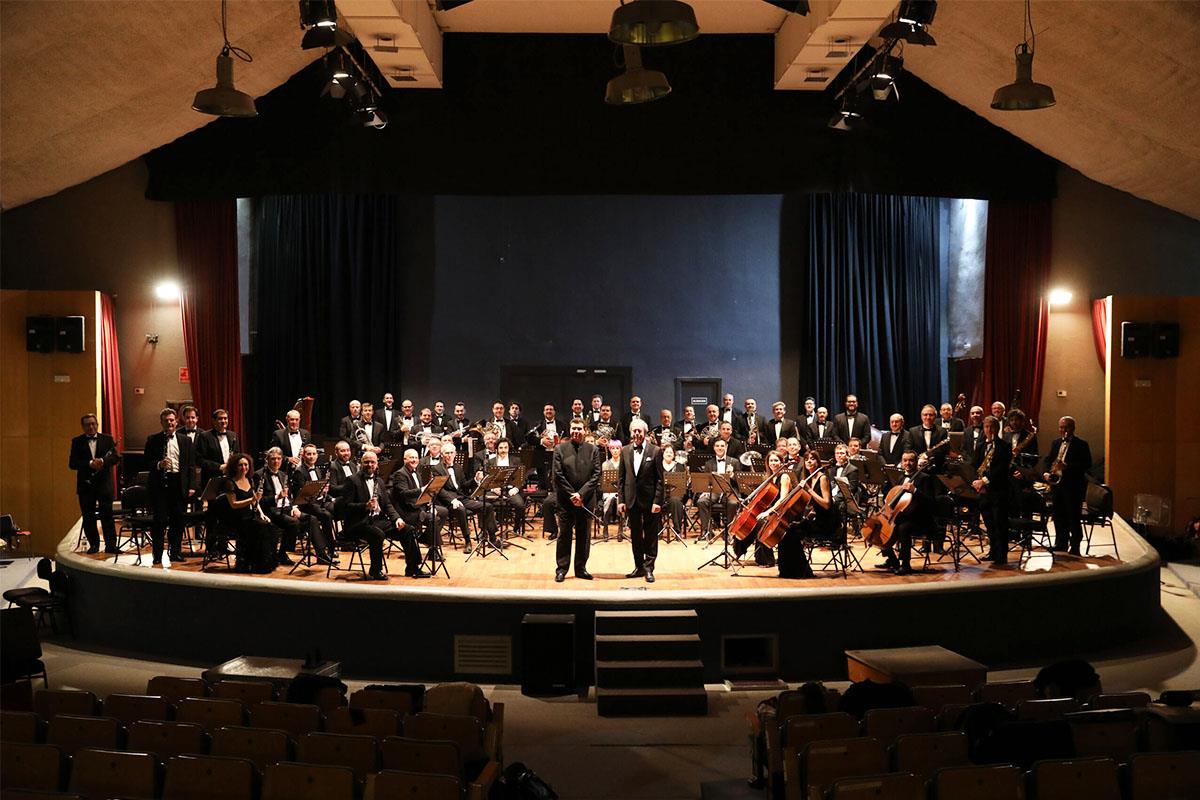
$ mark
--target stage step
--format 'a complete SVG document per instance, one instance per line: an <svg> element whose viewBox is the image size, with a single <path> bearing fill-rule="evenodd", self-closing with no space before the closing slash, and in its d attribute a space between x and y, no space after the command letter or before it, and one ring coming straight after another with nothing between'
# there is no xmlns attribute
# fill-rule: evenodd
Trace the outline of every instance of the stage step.
<svg viewBox="0 0 1200 800"><path fill-rule="evenodd" d="M600 635L649 634L685 634L698 632L698 616L693 609L680 610L597 611L595 615L596 633Z"/></svg>
<svg viewBox="0 0 1200 800"><path fill-rule="evenodd" d="M603 716L694 716L707 714L707 695L704 686L689 688L596 688L598 713Z"/></svg>
<svg viewBox="0 0 1200 800"><path fill-rule="evenodd" d="M704 677L698 615L695 610L666 610L600 611L595 612L596 691L598 714L603 715L694 715L707 713L707 697L703 681Z"/></svg>

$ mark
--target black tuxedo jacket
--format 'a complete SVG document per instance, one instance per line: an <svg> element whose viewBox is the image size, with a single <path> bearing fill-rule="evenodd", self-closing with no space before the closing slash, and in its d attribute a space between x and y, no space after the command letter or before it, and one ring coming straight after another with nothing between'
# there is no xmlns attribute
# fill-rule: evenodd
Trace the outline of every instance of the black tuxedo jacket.
<svg viewBox="0 0 1200 800"><path fill-rule="evenodd" d="M661 465L659 448L647 441L644 446L640 468L635 475L634 468L634 445L628 444L621 449L618 483L618 497L631 509L649 510L652 504L663 505L665 484Z"/></svg>
<svg viewBox="0 0 1200 800"><path fill-rule="evenodd" d="M514 418L506 418L508 422L512 424L516 437L512 440L518 444L524 440L529 431L530 427L529 422L523 417Z"/></svg>
<svg viewBox="0 0 1200 800"><path fill-rule="evenodd" d="M349 442L353 442L355 437L354 431L356 421L361 422L361 416L353 418L348 415L342 418L339 425L338 434L339 439Z"/></svg>
<svg viewBox="0 0 1200 800"><path fill-rule="evenodd" d="M774 447L779 438L801 438L796 422L785 417L782 422L778 436L776 432L776 420L772 417L760 423L760 442Z"/></svg>
<svg viewBox="0 0 1200 800"><path fill-rule="evenodd" d="M263 495L260 501L260 507L269 515L283 513L280 504L282 499L277 497L273 481L269 469L264 467L256 472ZM289 507L295 504L292 488L291 473L281 467L278 474L282 486L288 488L288 495Z"/></svg>
<svg viewBox="0 0 1200 800"><path fill-rule="evenodd" d="M403 466L394 471L390 477L389 492L393 505L399 514L406 517L419 512L420 508L416 503L421 494L421 488L413 486L413 476L416 475L418 484L423 485L428 481L422 481L419 472L415 473L406 466Z"/></svg>
<svg viewBox="0 0 1200 800"><path fill-rule="evenodd" d="M314 480L323 480L329 477L329 465L317 463L311 469L303 464L289 474L289 490L294 502L298 503L299 494L305 485ZM331 493L333 487L331 482ZM316 477L312 477L314 473Z"/></svg>
<svg viewBox="0 0 1200 800"><path fill-rule="evenodd" d="M925 444L924 429L922 425L917 425L909 428L908 432L909 446L918 454L924 453L928 449ZM937 444L948 437L947 433L940 425L935 422L932 431L930 439L930 447ZM944 450L934 455L941 455Z"/></svg>
<svg viewBox="0 0 1200 800"><path fill-rule="evenodd" d="M363 431L369 430L372 444L377 447L383 447L387 442L386 432L382 423L377 420L372 420L371 424L362 423ZM356 460L360 457L363 447L356 433L349 441L352 451L352 455Z"/></svg>
<svg viewBox="0 0 1200 800"><path fill-rule="evenodd" d="M577 446L568 439L556 446L553 455L551 473L558 503L563 508L570 506L570 496L578 491L585 505L591 506L600 481L602 459L600 449L585 441Z"/></svg>
<svg viewBox="0 0 1200 800"><path fill-rule="evenodd" d="M181 489L184 498L191 491L199 491L200 468L196 453L195 447L186 435L178 430L174 435L177 440L179 449L179 465ZM165 432L160 431L149 436L144 447L144 454L150 464L150 473L149 490L152 494L160 491L164 485L164 476L158 464L166 455L168 437Z"/></svg>
<svg viewBox="0 0 1200 800"><path fill-rule="evenodd" d="M860 488L859 481L859 469L849 460L845 467L840 468L842 469L840 477L845 478L849 484L854 498L858 501ZM839 468L836 462L829 466L826 473L830 482L831 493L835 482Z"/></svg>
<svg viewBox="0 0 1200 800"><path fill-rule="evenodd" d="M727 442L727 457L731 459L736 460L746 452L747 446L744 441L739 438L735 435L730 438Z"/></svg>
<svg viewBox="0 0 1200 800"><path fill-rule="evenodd" d="M912 478L913 489L911 502L901 515L898 520L912 524L920 530L927 530L933 527L935 523L935 499L940 483L937 479L925 472L917 472ZM888 489L897 484L891 483Z"/></svg>
<svg viewBox="0 0 1200 800"><path fill-rule="evenodd" d="M1002 498L1007 496L1010 490L1011 448L1009 444L1000 437L996 437L994 454L987 470L981 477L986 477L988 482L986 491L988 495L994 498ZM972 461L973 468L978 472L986 455L987 447L987 442L986 439L980 441L975 451Z"/></svg>
<svg viewBox="0 0 1200 800"><path fill-rule="evenodd" d="M952 419L948 422L939 416L936 424L948 433L955 431L965 431L965 424L962 419L956 416L951 418Z"/></svg>
<svg viewBox="0 0 1200 800"><path fill-rule="evenodd" d="M387 419L386 410L382 405L375 407L374 416L374 421L379 423L383 426L384 432L384 441L395 441L395 437L399 434L401 413L400 409L395 407L391 408L391 414L390 425Z"/></svg>
<svg viewBox="0 0 1200 800"><path fill-rule="evenodd" d="M827 420L824 424L823 434L819 427L819 423L814 422L809 425L809 435L810 441L816 441L822 439L831 439L836 438L834 430L834 426L832 420Z"/></svg>
<svg viewBox="0 0 1200 800"><path fill-rule="evenodd" d="M440 463L440 468L434 470L433 474L449 476L453 473L454 479L457 483L457 489L452 481L447 480L439 494L439 500L446 504L455 499L464 499L475 491L476 485L473 474L468 474L464 467L456 465L446 465L443 459Z"/></svg>
<svg viewBox="0 0 1200 800"><path fill-rule="evenodd" d="M1079 496L1081 503L1086 487L1086 474L1093 464L1088 442L1073 436L1069 444L1060 482L1054 489L1055 493L1067 492L1069 496ZM1057 459L1062 442L1062 438L1055 438L1044 461L1044 472L1050 472L1051 467Z"/></svg>
<svg viewBox="0 0 1200 800"><path fill-rule="evenodd" d="M351 477L359 471L358 463L352 460L347 464L351 471L350 476L346 476L343 468L343 464L336 459L329 463L327 473L331 483L330 492L331 496Z"/></svg>
<svg viewBox="0 0 1200 800"><path fill-rule="evenodd" d="M1032 459L1031 463L1036 462L1039 454L1039 445L1036 432L1024 447L1019 454L1015 454L1013 458L1028 459ZM1019 444L1031 434L1028 430L1017 432L1010 432L1004 435L1004 437L1014 451Z"/></svg>
<svg viewBox="0 0 1200 800"><path fill-rule="evenodd" d="M969 426L964 429L964 440L963 449L964 453L972 455L979 442L983 441L984 437L982 426Z"/></svg>
<svg viewBox="0 0 1200 800"><path fill-rule="evenodd" d="M504 431L503 436L519 446L520 440L516 439L517 431L517 427L514 422L506 417L502 422L498 422L492 415L479 421L477 424L492 427L499 426Z"/></svg>
<svg viewBox="0 0 1200 800"><path fill-rule="evenodd" d="M270 446L274 446L278 447L282 450L286 468L288 458L292 456L289 434L286 429L276 429L272 434ZM300 436L302 446L309 444L311 441L311 436L309 431L301 428L298 432ZM352 448L354 445L353 438L350 441Z"/></svg>
<svg viewBox="0 0 1200 800"><path fill-rule="evenodd" d="M335 501L335 512L348 529L368 518L367 504L371 496L366 484L365 473L357 472L342 483ZM387 489L376 472L375 480L376 484L375 491L380 507L379 514L393 525L400 516L390 502ZM407 519L406 524L411 524Z"/></svg>
<svg viewBox="0 0 1200 800"><path fill-rule="evenodd" d="M538 444L543 433L546 427L546 421L544 417L539 419L538 423L528 430L525 436L525 440L530 444ZM554 421L560 440L564 440L569 438L569 421L565 422L556 416Z"/></svg>
<svg viewBox="0 0 1200 800"><path fill-rule="evenodd" d="M736 436L748 441L750 428L749 421L749 415L745 413L740 413L734 423L733 431ZM765 416L759 411L755 411L755 427L757 428L760 442L764 442L765 436L765 427L768 421L774 419L769 415Z"/></svg>
<svg viewBox="0 0 1200 800"><path fill-rule="evenodd" d="M643 412L638 412L636 415L628 411L622 417L617 427L618 435L622 442L630 442L630 435L629 428L634 419L640 419L647 424L647 431L652 428L653 424L647 415Z"/></svg>
<svg viewBox="0 0 1200 800"><path fill-rule="evenodd" d="M903 430L895 435L890 429L883 433L878 448L878 457L883 463L891 465L898 465L906 448L911 446L907 432ZM895 439L894 450L892 443Z"/></svg>
<svg viewBox="0 0 1200 800"><path fill-rule="evenodd" d="M202 473L206 480L220 474L220 469L226 461L222 458L222 452L215 430L204 431L198 438L197 445L198 456L202 470ZM235 431L227 430L225 434L230 454L242 452L240 439Z"/></svg>
<svg viewBox="0 0 1200 800"><path fill-rule="evenodd" d="M107 499L112 499L114 495L111 467L118 463L120 457L116 450L114 437L98 432L96 440L96 458L104 460L104 466L99 470L93 470L90 465L92 458L87 436L82 434L72 439L69 457L69 468L76 471L76 488L77 494L89 493L96 497Z"/></svg>
<svg viewBox="0 0 1200 800"><path fill-rule="evenodd" d="M718 423L726 421L730 422L735 432L738 430L739 423L739 419L744 413L735 408L726 410L724 407L721 407L718 414Z"/></svg>
<svg viewBox="0 0 1200 800"><path fill-rule="evenodd" d="M853 435L869 445L871 434L871 426L869 418L861 411L853 415L854 424L853 433L849 432L849 420L852 418L843 412L836 415L833 419L834 438L846 444Z"/></svg>

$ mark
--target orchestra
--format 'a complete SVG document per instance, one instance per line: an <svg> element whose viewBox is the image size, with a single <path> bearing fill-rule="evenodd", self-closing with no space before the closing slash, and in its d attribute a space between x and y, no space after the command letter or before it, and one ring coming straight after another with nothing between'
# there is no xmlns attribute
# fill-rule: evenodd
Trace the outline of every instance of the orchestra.
<svg viewBox="0 0 1200 800"><path fill-rule="evenodd" d="M555 581L593 579L587 569L590 546L601 522L616 524L629 533L634 568L624 577L654 583L659 543L697 537L715 544L754 499L746 486L773 487L771 502L760 508L731 548L739 561L754 545L754 564L778 567L782 578L811 577L805 543L832 546L863 529L862 544L877 546L885 560L877 567L899 575L912 574L911 553L944 553L947 509L957 505L987 544L986 561L999 568L1009 559L1009 513L1023 495L1043 500L1055 529L1052 549L1079 557L1082 537L1081 512L1092 462L1089 444L1075 435L1075 419L1064 415L1048 451L1039 451L1037 426L1022 409L998 402L966 408L966 397L920 408L920 423L907 428L903 413L889 414L886 431L875 429L852 392L844 397L844 410L833 416L811 396L803 400L803 413L793 420L784 401L774 401L767 416L751 396L737 410L732 393L715 402L660 409L653 428L637 394L619 419L601 395L573 400L565 418L548 402L531 424L516 400L493 402L488 416L472 425L465 404L436 401L420 408L388 391L379 402L351 399L337 426L337 440L320 440L305 427L300 404L287 412L255 458L247 454L224 409L213 411L211 430L200 430L195 407L162 410L160 431L146 440L153 563L183 561L182 533L201 516L209 548L234 540L238 571L262 571L295 564L291 556L300 551L323 567L340 568L339 552L349 542L365 542L370 552L370 580L385 580L384 539L401 543L408 577L423 578L420 547L433 548L449 522L467 545L511 546L499 532L509 524L517 537L541 515L543 537L556 543ZM96 416L85 413L70 452L88 553L106 552L115 553L112 468L122 458L112 437L100 432ZM489 471L511 468L512 484L481 487ZM424 490L435 475L446 479L431 500ZM225 528L227 538L213 537L208 528ZM717 483L706 472L736 479ZM269 545L271 565L261 554Z"/></svg>

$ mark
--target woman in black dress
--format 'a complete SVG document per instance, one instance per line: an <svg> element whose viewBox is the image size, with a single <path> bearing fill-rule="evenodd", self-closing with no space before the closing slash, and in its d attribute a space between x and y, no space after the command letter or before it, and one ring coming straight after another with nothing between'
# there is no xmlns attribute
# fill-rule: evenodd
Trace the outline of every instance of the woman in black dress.
<svg viewBox="0 0 1200 800"><path fill-rule="evenodd" d="M811 496L806 513L798 523L790 527L778 544L778 563L780 576L787 578L806 578L814 576L805 554L804 541L809 538L826 541L831 540L839 524L837 507L833 502L828 478L820 469L820 460L814 448L805 454L803 465L798 478L810 488Z"/></svg>
<svg viewBox="0 0 1200 800"><path fill-rule="evenodd" d="M226 481L226 491L222 499L224 503L224 524L233 530L236 536L235 571L242 572L256 571L254 554L263 552L269 543L276 539L278 535L258 507L262 494L261 488L252 484L253 464L251 457L244 453L232 453L225 468Z"/></svg>

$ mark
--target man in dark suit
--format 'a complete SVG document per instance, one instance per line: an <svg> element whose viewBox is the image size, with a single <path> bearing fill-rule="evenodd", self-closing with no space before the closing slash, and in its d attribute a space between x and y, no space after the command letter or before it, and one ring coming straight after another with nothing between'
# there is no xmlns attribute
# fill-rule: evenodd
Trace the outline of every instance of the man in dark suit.
<svg viewBox="0 0 1200 800"><path fill-rule="evenodd" d="M202 473L202 487L212 478L224 474L226 464L231 454L242 452L239 435L228 428L229 417L228 412L223 409L218 409L212 413L213 427L201 435L197 447Z"/></svg>
<svg viewBox="0 0 1200 800"><path fill-rule="evenodd" d="M799 433L796 423L786 417L786 404L781 401L773 403L772 410L773 418L762 426L762 442L774 448L780 438L800 438L807 441L807 430L803 436Z"/></svg>
<svg viewBox="0 0 1200 800"><path fill-rule="evenodd" d="M929 540L934 536L935 520L935 479L927 473L917 473L917 453L910 450L903 453L899 466L904 476L900 483L912 494L908 507L896 517L892 538L883 550L886 560L880 567L893 570L897 575L911 574L910 558L912 541L919 536Z"/></svg>
<svg viewBox="0 0 1200 800"><path fill-rule="evenodd" d="M454 427L450 416L446 414L445 403L439 400L434 403L433 408L433 419L434 425L445 432L449 432Z"/></svg>
<svg viewBox="0 0 1200 800"><path fill-rule="evenodd" d="M361 402L355 398L349 401L348 409L349 413L340 420L338 434L339 438L352 442L355 438L355 430L361 422Z"/></svg>
<svg viewBox="0 0 1200 800"><path fill-rule="evenodd" d="M530 426L528 421L521 414L521 405L515 400L510 402L509 406L507 419L514 426L514 430L516 437L512 440L519 443L524 440L529 431Z"/></svg>
<svg viewBox="0 0 1200 800"><path fill-rule="evenodd" d="M348 442L343 440L336 443L334 447L334 456L330 461L327 474L330 481L330 496L336 498L337 493L343 483L350 477L357 473L359 468L358 463L352 457L352 450Z"/></svg>
<svg viewBox="0 0 1200 800"><path fill-rule="evenodd" d="M920 456L926 454L949 436L937 422L937 411L932 405L928 404L921 409L921 424L910 428L908 434L908 446ZM932 474L939 472L944 464L947 452L947 447L940 447L933 455L927 456L935 461L929 470ZM919 459L918 466L922 465L923 461Z"/></svg>
<svg viewBox="0 0 1200 800"><path fill-rule="evenodd" d="M736 425L736 420L742 414L734 407L735 399L734 395L730 393L723 394L721 406L718 413L718 422L728 422L732 425Z"/></svg>
<svg viewBox="0 0 1200 800"><path fill-rule="evenodd" d="M420 555L413 532L417 522L415 518L406 520L392 507L382 480L377 474L378 458L374 453L368 452L362 456L359 471L345 480L340 489L335 506L340 518L344 520L343 536L348 539L367 541L370 553L370 568L368 577L372 580L388 580L383 570L383 537L400 540L404 553L407 577L428 578L430 574L420 568Z"/></svg>
<svg viewBox="0 0 1200 800"><path fill-rule="evenodd" d="M706 408L706 419L697 426L697 435L694 441L695 451L712 454L714 451L714 443L719 438L720 424L720 408L715 404L709 404Z"/></svg>
<svg viewBox="0 0 1200 800"><path fill-rule="evenodd" d="M842 516L846 516L848 500L845 490L837 479L844 478L849 487L849 494L856 502L860 502L859 469L849 460L849 447L844 444L838 444L835 449L835 462L830 468L828 473L832 500L837 503L842 512Z"/></svg>
<svg viewBox="0 0 1200 800"><path fill-rule="evenodd" d="M747 447L745 442L734 434L732 424L726 421L720 421L719 428L718 438L726 442L727 453L728 457L733 460L739 459L746 451Z"/></svg>
<svg viewBox="0 0 1200 800"><path fill-rule="evenodd" d="M587 430L595 430L596 425L601 419L601 410L604 403L601 395L597 394L592 396L590 401L591 406L585 416Z"/></svg>
<svg viewBox="0 0 1200 800"><path fill-rule="evenodd" d="M1020 409L1013 409L1008 412L1008 427L1001 434L1010 445L1014 454L1014 469L1018 466L1035 467L1039 458L1039 444L1036 431L1029 421L1025 412Z"/></svg>
<svg viewBox="0 0 1200 800"><path fill-rule="evenodd" d="M982 424L984 415L982 406L971 406L968 423L964 431L964 436L963 451L968 455L973 455L978 445L984 439Z"/></svg>
<svg viewBox="0 0 1200 800"><path fill-rule="evenodd" d="M965 430L965 424L962 419L955 415L953 406L949 403L943 403L939 409L940 418L938 421L939 426L947 433Z"/></svg>
<svg viewBox="0 0 1200 800"><path fill-rule="evenodd" d="M880 440L878 452L878 457L884 464L893 465L899 465L908 443L908 437L904 427L904 416L894 412L889 418L889 430L883 433Z"/></svg>
<svg viewBox="0 0 1200 800"><path fill-rule="evenodd" d="M153 513L151 533L154 566L162 562L164 533L168 535L168 554L172 562L184 561L181 546L187 502L196 495L199 487L199 465L195 449L188 437L177 431L178 418L175 411L168 408L160 412L161 431L149 436L144 446L144 454L150 465L148 490Z"/></svg>
<svg viewBox="0 0 1200 800"><path fill-rule="evenodd" d="M88 554L99 553L100 537L96 526L99 518L103 531L105 553L117 553L115 526L112 510L114 495L111 469L119 460L114 438L106 434L99 433L99 424L97 416L89 413L81 417L82 434L72 439L69 457L69 468L76 471L76 490L82 517L82 527L89 544Z"/></svg>
<svg viewBox="0 0 1200 800"><path fill-rule="evenodd" d="M581 419L569 425L570 439L555 446L551 473L559 517L559 533L556 548L556 582L562 582L572 561L572 537L575 545L574 573L577 578L591 580L592 576L587 570L590 539L590 526L595 513L589 510L594 506L600 479L602 458L599 448L584 441L584 426Z"/></svg>
<svg viewBox="0 0 1200 800"><path fill-rule="evenodd" d="M569 429L567 424L557 418L554 406L546 403L543 408L543 417L526 434L525 441L531 445L537 445L544 437L553 440L561 440L567 438Z"/></svg>
<svg viewBox="0 0 1200 800"><path fill-rule="evenodd" d="M391 441L400 443L407 447L419 445L416 435L417 427L417 420L414 414L415 410L413 402L407 398L401 401L401 414L399 422L399 432L393 435Z"/></svg>
<svg viewBox="0 0 1200 800"><path fill-rule="evenodd" d="M353 439L350 440L355 458L361 458L362 453L368 451L373 452L378 456L382 451L382 447L386 437L386 430L383 424L374 418L374 408L372 403L366 402L361 404L361 418L359 422Z"/></svg>
<svg viewBox="0 0 1200 800"><path fill-rule="evenodd" d="M797 422L802 428L806 428L816 421L816 399L810 396L804 399L803 405L804 409L803 413Z"/></svg>
<svg viewBox="0 0 1200 800"><path fill-rule="evenodd" d="M432 546L440 535L442 525L448 517L447 509L434 504L432 508L427 504L416 504L427 481L422 481L419 472L420 458L415 448L409 448L404 451L404 465L392 473L389 488L390 498L395 509L405 520L414 519L420 524L431 523L432 533L427 532L422 535L426 546Z"/></svg>
<svg viewBox="0 0 1200 800"><path fill-rule="evenodd" d="M381 406L375 409L375 420L383 426L384 430L382 443L388 443L396 440L400 432L400 415L394 404L394 396L390 391L383 395Z"/></svg>
<svg viewBox="0 0 1200 800"><path fill-rule="evenodd" d="M1087 442L1075 436L1076 421L1070 415L1059 419L1059 438L1053 441L1045 460L1044 480L1050 482L1058 464L1059 479L1052 487L1052 517L1055 529L1055 550L1061 551L1068 548L1071 555L1080 555L1082 536L1081 510L1087 487L1087 471L1092 467L1092 456Z"/></svg>
<svg viewBox="0 0 1200 800"><path fill-rule="evenodd" d="M303 446L311 441L310 431L300 428L300 412L293 409L286 414L286 428L273 431L270 446L279 447L283 455L284 460L288 465L287 469L292 469L300 466Z"/></svg>
<svg viewBox="0 0 1200 800"><path fill-rule="evenodd" d="M431 465L431 475L446 475L447 480L438 496L438 502L447 508L450 519L455 520L462 535L465 544L469 542L468 514L475 514L479 520L479 537L481 541L486 535L493 544L497 544L495 534L495 512L481 500L471 497L477 486L474 476L468 473L465 468L454 464L456 449L450 442L441 447L439 463Z"/></svg>
<svg viewBox="0 0 1200 800"><path fill-rule="evenodd" d="M859 406L857 396L848 393L845 400L845 411L836 415L833 422L834 438L847 444L852 436L868 442L871 438L871 424L869 418L863 413L858 410Z"/></svg>
<svg viewBox="0 0 1200 800"><path fill-rule="evenodd" d="M510 422L505 415L505 408L503 403L499 401L495 401L492 406L492 412L491 416L480 421L478 424L493 427L498 433L498 439L506 438L510 441L516 441L514 438L517 429L515 423Z"/></svg>
<svg viewBox="0 0 1200 800"><path fill-rule="evenodd" d="M639 419L645 423L648 430L652 423L648 416L642 413L642 400L639 396L635 395L630 398L629 405L629 410L627 414L623 416L618 427L618 436L624 442L630 441L630 426L634 420Z"/></svg>
<svg viewBox="0 0 1200 800"><path fill-rule="evenodd" d="M707 539L712 537L712 509L714 505L724 506L724 523L729 524L737 510L737 498L730 494L721 492L714 487L714 491L703 491L696 500L701 527L701 537ZM726 475L732 478L733 473L740 466L727 453L727 443L719 437L713 444L713 459L707 462L703 471Z"/></svg>
<svg viewBox="0 0 1200 800"><path fill-rule="evenodd" d="M813 442L820 440L830 439L834 438L833 424L828 419L828 410L824 407L818 407L816 410L816 420L809 425L809 440Z"/></svg>
<svg viewBox="0 0 1200 800"><path fill-rule="evenodd" d="M654 444L646 441L647 426L639 421L631 426L631 443L624 446L621 451L618 484L618 512L628 520L635 569L626 578L644 577L648 583L653 583L665 489L658 449Z"/></svg>
<svg viewBox="0 0 1200 800"><path fill-rule="evenodd" d="M318 465L318 451L315 444L310 443L302 450L302 465L289 475L289 494L299 505L299 510L315 520L319 529L314 531L309 525L310 542L319 564L327 564L337 555L331 546L334 539L333 526L333 494L329 492L329 487L306 502L300 503L300 495L305 486L312 482L326 480L329 475L329 465ZM267 495L264 491L264 502Z"/></svg>
<svg viewBox="0 0 1200 800"><path fill-rule="evenodd" d="M744 402L745 412L739 414L733 424L733 434L750 445L750 435L752 428L755 434L755 443L762 443L764 439L764 431L765 421L757 411L757 404L755 398L746 398Z"/></svg>
<svg viewBox="0 0 1200 800"><path fill-rule="evenodd" d="M978 476L972 483L974 489L981 493L980 508L988 534L990 547L986 558L996 565L1001 566L1007 564L1008 546L1008 512L1010 497L1010 484L1011 448L1000 436L1001 421L994 417L986 417L983 422L984 438L975 452L972 464Z"/></svg>
<svg viewBox="0 0 1200 800"><path fill-rule="evenodd" d="M287 554L294 551L299 535L307 534L315 547L322 539L318 521L310 515L301 511L294 503L290 487L290 474L282 470L283 456L281 449L273 447L266 451L266 465L257 473L261 483L262 497L259 504L269 519L281 532L278 560L280 565L289 566L295 564Z"/></svg>

